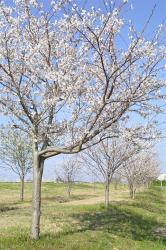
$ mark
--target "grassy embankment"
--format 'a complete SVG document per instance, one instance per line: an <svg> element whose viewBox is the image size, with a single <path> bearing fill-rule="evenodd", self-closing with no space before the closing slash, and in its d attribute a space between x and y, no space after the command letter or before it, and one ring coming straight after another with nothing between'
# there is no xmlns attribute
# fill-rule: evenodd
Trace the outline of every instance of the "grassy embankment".
<svg viewBox="0 0 166 250"><path fill-rule="evenodd" d="M31 241L28 236L31 219L31 183L26 184L25 195L25 202L18 202L19 193L18 188L19 184L15 183L0 183L0 249L4 250L8 249L13 250L33 250L37 249L44 250L60 249L71 250L130 250L166 250L166 190L155 187L138 194L133 202L128 197L128 193L125 187L121 187L117 190L111 189L110 196L112 196L112 203L107 211L102 204L103 187L98 184L95 191L92 184L79 184L75 185L72 198L69 203L66 197L63 184L44 183L42 187L42 208L41 231L41 237L39 241L35 242Z"/></svg>

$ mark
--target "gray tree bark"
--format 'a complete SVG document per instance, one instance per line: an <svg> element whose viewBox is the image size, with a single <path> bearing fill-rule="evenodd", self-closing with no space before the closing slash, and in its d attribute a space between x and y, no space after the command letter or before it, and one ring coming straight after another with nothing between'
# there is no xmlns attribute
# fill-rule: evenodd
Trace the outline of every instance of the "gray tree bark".
<svg viewBox="0 0 166 250"><path fill-rule="evenodd" d="M108 177L106 180L105 187L105 207L108 208L109 204L109 189L110 185Z"/></svg>
<svg viewBox="0 0 166 250"><path fill-rule="evenodd" d="M20 191L20 200L23 201L24 199L24 177L23 177L21 178L20 179L20 186L21 184Z"/></svg>
<svg viewBox="0 0 166 250"><path fill-rule="evenodd" d="M134 185L130 185L130 196L133 200L135 197L136 187L135 189Z"/></svg>
<svg viewBox="0 0 166 250"><path fill-rule="evenodd" d="M96 184L94 180L93 185L93 191L96 192Z"/></svg>
<svg viewBox="0 0 166 250"><path fill-rule="evenodd" d="M69 199L71 196L71 184L69 182L67 185L67 195Z"/></svg>
<svg viewBox="0 0 166 250"><path fill-rule="evenodd" d="M40 224L41 206L41 188L42 178L44 163L44 159L40 159L37 151L36 151L34 152L33 153L33 189L32 208L32 216L31 235L31 239L35 239L35 240L39 239L40 229Z"/></svg>

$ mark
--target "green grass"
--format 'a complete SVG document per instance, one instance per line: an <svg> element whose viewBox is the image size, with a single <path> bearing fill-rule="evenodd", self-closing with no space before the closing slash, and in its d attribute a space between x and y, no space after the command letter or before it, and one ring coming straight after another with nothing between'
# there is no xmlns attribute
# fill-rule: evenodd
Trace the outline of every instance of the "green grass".
<svg viewBox="0 0 166 250"><path fill-rule="evenodd" d="M161 186L161 181L157 180L153 181L153 186ZM162 182L162 186L166 186L166 180L163 180Z"/></svg>
<svg viewBox="0 0 166 250"><path fill-rule="evenodd" d="M111 187L110 195L115 198L107 210L102 204L74 205L70 202L68 205L68 201L63 184L47 183L43 183L42 188L42 199L41 235L40 240L35 242L30 240L28 235L31 221L31 183L26 184L26 189L25 191L26 199L23 203L18 200L19 194L19 183L0 183L0 249L4 250L8 249L13 250L34 250L38 249L43 250L58 250L62 249L67 250L130 250L166 250L166 190L158 187L152 187L148 190L138 193L134 201L128 199L128 192L123 192L126 187L120 187L116 191ZM95 192L93 189L93 184L76 184L73 189L73 194L70 200L77 200L79 204L79 200L90 198L103 196L103 186L98 183Z"/></svg>

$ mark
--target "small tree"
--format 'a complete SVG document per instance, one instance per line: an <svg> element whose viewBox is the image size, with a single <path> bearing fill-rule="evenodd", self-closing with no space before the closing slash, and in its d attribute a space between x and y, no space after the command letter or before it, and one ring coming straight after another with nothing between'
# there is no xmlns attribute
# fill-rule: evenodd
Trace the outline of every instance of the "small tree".
<svg viewBox="0 0 166 250"><path fill-rule="evenodd" d="M156 179L159 173L159 171L157 163L154 159L151 152L140 152L139 154L135 155L125 163L122 169L122 176L127 180L128 186L130 192L130 196L133 200L135 198L135 194L137 190L140 186L143 186L148 184L152 181Z"/></svg>
<svg viewBox="0 0 166 250"><path fill-rule="evenodd" d="M118 185L121 184L121 176L118 172L116 173L115 174L112 179L112 182L115 190L119 189L118 188Z"/></svg>
<svg viewBox="0 0 166 250"><path fill-rule="evenodd" d="M21 185L20 192L20 200L23 201L24 199L24 186L25 176L29 173L30 173L32 166L32 153L29 140L26 135L22 132L17 130L18 129L1 129L0 132L0 158L3 164L2 167L3 167L12 171L19 177Z"/></svg>
<svg viewBox="0 0 166 250"><path fill-rule="evenodd" d="M116 172L124 163L127 160L140 149L139 148L138 146L132 146L134 145L130 142L126 142L117 138L119 139L115 139L111 140L109 139L102 142L96 146L93 146L95 147L89 149L82 153L82 159L86 165L93 174L97 176L102 176L104 182L105 190L105 206L108 207L109 203L110 184L112 180L113 176Z"/></svg>
<svg viewBox="0 0 166 250"><path fill-rule="evenodd" d="M57 178L63 181L65 184L68 197L69 198L71 197L71 193L72 187L76 177L78 174L80 170L80 164L77 158L75 157L71 157L67 159L63 159L63 163L61 164L60 165L60 169L57 171L56 172Z"/></svg>

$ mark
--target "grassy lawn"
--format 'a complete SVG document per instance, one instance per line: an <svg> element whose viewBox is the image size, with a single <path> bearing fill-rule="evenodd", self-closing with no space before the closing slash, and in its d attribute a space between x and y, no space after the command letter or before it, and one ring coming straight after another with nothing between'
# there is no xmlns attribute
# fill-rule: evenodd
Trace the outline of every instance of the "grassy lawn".
<svg viewBox="0 0 166 250"><path fill-rule="evenodd" d="M94 191L92 184L78 184L74 186L73 195L68 202L63 184L47 183L43 183L42 190L42 207L41 230L41 237L39 241L35 242L30 240L28 235L30 227L31 217L31 184L27 182L25 192L25 201L21 203L18 199L19 195L19 183L0 183L0 250L31 250L35 249L46 250L58 249L73 250L130 250L166 250L166 189L161 189L157 186L139 193L133 202L128 197L128 193L125 187L121 187L117 190L111 189L110 195L112 199L110 207L106 210L102 204L103 188L99 183Z"/></svg>

